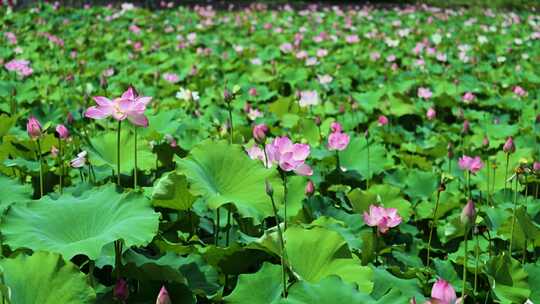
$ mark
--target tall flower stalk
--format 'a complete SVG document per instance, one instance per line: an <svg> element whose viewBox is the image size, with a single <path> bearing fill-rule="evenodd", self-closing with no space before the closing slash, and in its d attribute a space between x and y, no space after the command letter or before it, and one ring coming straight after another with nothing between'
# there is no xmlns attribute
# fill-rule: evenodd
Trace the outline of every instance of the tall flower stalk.
<svg viewBox="0 0 540 304"><path fill-rule="evenodd" d="M34 117L30 115L26 126L28 134L32 140L36 140L36 146L37 148L36 153L36 157L39 163L39 180L40 198L44 195L43 183L43 175L42 156L42 152L41 148L40 139L42 135L42 128L40 122Z"/></svg>
<svg viewBox="0 0 540 304"><path fill-rule="evenodd" d="M121 180L120 175L121 175L120 171L121 167L121 155L120 151L121 147L121 122L123 121L118 121L117 134L117 155L116 159L117 165L117 173L116 171L117 179L117 184L120 188L121 184Z"/></svg>
<svg viewBox="0 0 540 304"><path fill-rule="evenodd" d="M515 175L514 177L515 181L514 200L513 205L512 220L510 236L509 247L508 253L509 257L512 257L513 239L514 232L516 217L517 202L518 186L519 174L519 170L517 170Z"/></svg>
<svg viewBox="0 0 540 304"><path fill-rule="evenodd" d="M444 180L441 180L441 182L437 192L436 204L433 212L431 224L430 222L430 230L429 234L428 245L426 263L427 267L431 266L430 265L430 254L431 248L432 238L434 227L437 221L437 212L439 207L440 199L441 192L442 192L446 189Z"/></svg>
<svg viewBox="0 0 540 304"><path fill-rule="evenodd" d="M59 177L59 187L60 193L63 193L63 184L64 166L64 162L63 158L64 154L64 148L62 144L63 141L68 139L69 137L69 131L64 125L60 124L56 126L56 135L58 139L58 161L60 173Z"/></svg>

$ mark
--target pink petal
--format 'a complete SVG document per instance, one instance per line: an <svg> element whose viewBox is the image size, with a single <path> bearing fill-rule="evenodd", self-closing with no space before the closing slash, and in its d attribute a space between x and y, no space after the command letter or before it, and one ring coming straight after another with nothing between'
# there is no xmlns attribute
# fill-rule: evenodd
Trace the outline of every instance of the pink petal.
<svg viewBox="0 0 540 304"><path fill-rule="evenodd" d="M122 99L126 99L130 100L135 98L135 94L134 93L133 88L129 87L122 95L121 97Z"/></svg>
<svg viewBox="0 0 540 304"><path fill-rule="evenodd" d="M101 107L108 107L112 106L112 101L109 99L105 97L99 96L95 96L97 97L93 97L94 101Z"/></svg>
<svg viewBox="0 0 540 304"><path fill-rule="evenodd" d="M301 164L301 165L297 167L294 171L296 173L300 175L306 176L310 176L313 174L313 170L312 169L309 165L305 164Z"/></svg>
<svg viewBox="0 0 540 304"><path fill-rule="evenodd" d="M101 119L109 117L112 113L111 113L110 109L104 108L100 108L93 106L87 109L85 113L85 117L96 119Z"/></svg>
<svg viewBox="0 0 540 304"><path fill-rule="evenodd" d="M127 117L129 121L135 125L141 126L144 127L148 127L149 122L148 121L147 117L143 114L137 114L133 115L128 115Z"/></svg>

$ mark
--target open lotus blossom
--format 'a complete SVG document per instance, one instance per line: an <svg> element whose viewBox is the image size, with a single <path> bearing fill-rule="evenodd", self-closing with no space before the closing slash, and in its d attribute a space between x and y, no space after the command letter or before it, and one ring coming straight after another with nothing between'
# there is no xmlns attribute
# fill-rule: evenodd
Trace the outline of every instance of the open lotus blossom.
<svg viewBox="0 0 540 304"><path fill-rule="evenodd" d="M378 232L383 234L387 232L389 229L397 226L401 223L402 219L395 208L386 208L372 204L369 207L369 213L364 211L363 216L364 222L369 226L378 228Z"/></svg>
<svg viewBox="0 0 540 304"><path fill-rule="evenodd" d="M425 304L462 304L462 298L457 298L456 293L454 289L450 283L442 279L438 279L432 287L431 294L431 299Z"/></svg>
<svg viewBox="0 0 540 304"><path fill-rule="evenodd" d="M180 91L176 93L176 98L187 101L198 101L199 99L199 93L196 91L192 91L188 89L180 88Z"/></svg>
<svg viewBox="0 0 540 304"><path fill-rule="evenodd" d="M37 119L35 117L31 116L30 116L27 123L26 127L28 135L33 139L36 139L40 137L42 133L42 129L41 125Z"/></svg>
<svg viewBox="0 0 540 304"><path fill-rule="evenodd" d="M515 86L513 89L513 93L518 96L521 97L523 97L527 95L527 91L525 90L520 86Z"/></svg>
<svg viewBox="0 0 540 304"><path fill-rule="evenodd" d="M319 97L317 91L303 91L301 92L300 93L300 98L299 103L300 107L306 107L319 104Z"/></svg>
<svg viewBox="0 0 540 304"><path fill-rule="evenodd" d="M265 148L268 159L267 167L273 164L277 164L281 170L288 172L293 171L300 175L309 176L313 174L311 167L305 163L306 158L310 155L310 146L306 144L293 143L288 137L277 137L271 143L267 144Z"/></svg>
<svg viewBox="0 0 540 304"><path fill-rule="evenodd" d="M418 90L418 97L425 99L430 99L432 97L432 93L429 88L425 88L421 87Z"/></svg>
<svg viewBox="0 0 540 304"><path fill-rule="evenodd" d="M473 157L475 158L465 155L464 155L459 159L458 163L459 167L463 170L469 171L470 172L474 174L483 168L484 164L479 156Z"/></svg>
<svg viewBox="0 0 540 304"><path fill-rule="evenodd" d="M4 67L9 71L13 71L20 75L20 76L25 77L30 75L33 73L33 69L29 66L30 62L27 60L21 60L13 59L5 64Z"/></svg>
<svg viewBox="0 0 540 304"><path fill-rule="evenodd" d="M268 128L265 124L258 124L254 126L252 131L253 137L257 142L264 142L264 141L266 137L266 133L267 133L269 129Z"/></svg>
<svg viewBox="0 0 540 304"><path fill-rule="evenodd" d="M78 153L76 158L72 159L70 163L71 167L76 168L80 168L84 166L85 166L87 159L86 160L87 152L85 151L81 151L83 152Z"/></svg>
<svg viewBox="0 0 540 304"><path fill-rule="evenodd" d="M378 119L378 124L379 126L383 126L387 125L389 121L387 117L383 115L380 115Z"/></svg>
<svg viewBox="0 0 540 304"><path fill-rule="evenodd" d="M134 90L130 87L124 92L120 98L116 98L113 100L101 96L93 97L98 106L93 106L87 109L85 115L87 117L95 119L102 119L110 116L119 121L128 120L135 125L146 127L148 126L148 119L144 114L147 104L151 101L152 97L143 97L137 96Z"/></svg>
<svg viewBox="0 0 540 304"><path fill-rule="evenodd" d="M477 97L471 92L467 92L463 95L462 99L465 103L469 103L473 101Z"/></svg>
<svg viewBox="0 0 540 304"><path fill-rule="evenodd" d="M163 75L163 79L168 82L172 84L176 83L180 80L178 75L174 73L164 73Z"/></svg>
<svg viewBox="0 0 540 304"><path fill-rule="evenodd" d="M345 133L342 132L342 128L340 124L336 122L332 123L331 128L333 132L329 135L328 140L328 147L330 151L331 151L335 150L340 151L344 150L348 146L350 139L349 135Z"/></svg>

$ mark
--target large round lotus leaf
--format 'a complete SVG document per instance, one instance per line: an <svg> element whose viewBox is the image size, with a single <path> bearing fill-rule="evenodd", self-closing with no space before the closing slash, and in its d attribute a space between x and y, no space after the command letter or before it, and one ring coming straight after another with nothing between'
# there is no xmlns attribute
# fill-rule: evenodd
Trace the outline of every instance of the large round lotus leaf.
<svg viewBox="0 0 540 304"><path fill-rule="evenodd" d="M343 281L338 276L330 276L317 283L313 283L302 281L292 286L289 291L287 299L283 299L280 303L285 304L310 304L314 303L323 304L346 303L359 303L370 304L378 303L366 293L357 290L354 286Z"/></svg>
<svg viewBox="0 0 540 304"><path fill-rule="evenodd" d="M303 280L311 282L317 282L326 277L333 275L337 275L346 282L351 283L356 283L361 291L369 293L373 289L372 270L368 267L361 266L360 262L351 255L346 242L339 233L322 228L314 228L308 230L296 227L290 227L285 233L286 249L286 253L288 261L293 271Z"/></svg>
<svg viewBox="0 0 540 304"><path fill-rule="evenodd" d="M4 272L4 284L9 287L11 292L11 303L24 304L75 304L94 303L96 296L94 290L90 286L84 274L79 271L75 265L68 261L64 261L59 254L45 252L36 252L31 256L19 255L17 258L1 260L0 265Z"/></svg>
<svg viewBox="0 0 540 304"><path fill-rule="evenodd" d="M214 142L207 140L198 145L191 151L189 156L179 161L178 166L180 172L188 178L191 194L200 195L207 200L208 207L214 209L226 203L232 203L242 216L252 218L256 221L260 221L264 218L272 215L272 206L270 200L265 191L265 180L269 179L273 186L277 204L281 201L283 191L278 179L276 170L270 170L263 167L261 162L250 159L239 145L230 145L225 142Z"/></svg>
<svg viewBox="0 0 540 304"><path fill-rule="evenodd" d="M27 248L34 250L43 250L61 253L67 260L81 253L92 259L96 259L104 246L118 239L123 239L126 247L144 245L150 242L158 230L159 215L152 209L148 200L138 193L117 193L113 184L84 192L81 196L64 195L55 200L48 197L23 205L15 205L9 211L0 227L6 242L12 249Z"/></svg>
<svg viewBox="0 0 540 304"><path fill-rule="evenodd" d="M342 167L348 170L354 170L366 178L371 178L375 174L379 174L394 164L390 154L383 145L376 143L370 143L369 148L369 159L368 156L368 148L366 139L363 137L357 137L352 139L347 149L339 154Z"/></svg>
<svg viewBox="0 0 540 304"><path fill-rule="evenodd" d="M107 165L116 171L117 166L117 133L112 131L104 133L97 134L90 139L91 144L87 149L89 153L89 160L94 165ZM135 159L134 150L135 141L131 126L129 129L126 123L122 127L123 131L121 132L120 147L121 172L127 174L131 174L134 168ZM149 170L155 168L156 157L151 153L149 144L139 137L137 143L137 166L138 170Z"/></svg>
<svg viewBox="0 0 540 304"><path fill-rule="evenodd" d="M239 303L264 304L273 303L280 298L283 289L282 284L282 273L281 266L267 263L264 263L261 269L257 273L251 274L243 274L239 276L236 287L230 295L224 298L225 303Z"/></svg>
<svg viewBox="0 0 540 304"><path fill-rule="evenodd" d="M9 191L4 191L0 197L0 212L4 211L11 203L19 202L23 201L30 200L32 195L32 187L28 184L19 184L15 179L11 179L3 175L0 175L0 189L9 189Z"/></svg>
<svg viewBox="0 0 540 304"><path fill-rule="evenodd" d="M152 202L153 206L162 207L178 210L187 210L193 205L195 198L188 190L188 185L185 176L177 174L176 172L170 172L165 174L158 180L153 189L152 196Z"/></svg>

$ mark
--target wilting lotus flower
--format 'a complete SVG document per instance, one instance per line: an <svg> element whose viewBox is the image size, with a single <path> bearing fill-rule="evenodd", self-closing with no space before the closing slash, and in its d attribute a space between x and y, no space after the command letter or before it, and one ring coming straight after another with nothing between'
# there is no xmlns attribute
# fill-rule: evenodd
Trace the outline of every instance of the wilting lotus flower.
<svg viewBox="0 0 540 304"><path fill-rule="evenodd" d="M27 123L26 127L28 135L33 139L36 139L40 137L42 133L42 129L40 124L39 122L35 117L31 116L30 116Z"/></svg>
<svg viewBox="0 0 540 304"><path fill-rule="evenodd" d="M87 153L86 151L81 151L83 152L78 153L76 158L72 160L71 161L70 163L71 167L75 168L79 168L83 167L86 163L86 159Z"/></svg>
<svg viewBox="0 0 540 304"><path fill-rule="evenodd" d="M418 97L425 99L430 99L432 97L432 93L429 88L425 88L421 87L418 90Z"/></svg>
<svg viewBox="0 0 540 304"><path fill-rule="evenodd" d="M431 106L427 111L426 116L428 120L433 120L436 116L436 112Z"/></svg>
<svg viewBox="0 0 540 304"><path fill-rule="evenodd" d="M122 301L126 301L129 295L129 288L127 283L124 279L120 278L116 283L113 290L113 297L118 300L124 302Z"/></svg>
<svg viewBox="0 0 540 304"><path fill-rule="evenodd" d="M465 155L464 155L459 159L458 163L459 167L463 170L466 170L474 174L483 168L484 164L479 156L473 158Z"/></svg>
<svg viewBox="0 0 540 304"><path fill-rule="evenodd" d="M293 171L298 174L301 175L309 176L313 174L311 167L304 163L310 153L310 149L309 145L295 143L294 145L288 137L276 137L271 144L267 144L265 149L268 158L268 162L267 166L270 166L275 163L284 171Z"/></svg>
<svg viewBox="0 0 540 304"><path fill-rule="evenodd" d="M131 87L123 93L121 97L113 100L101 96L93 97L98 106L93 106L87 109L85 116L94 119L102 119L110 116L119 121L125 120L126 118L135 125L146 127L148 126L148 119L144 114L147 104L151 101L152 97L143 97L137 96Z"/></svg>
<svg viewBox="0 0 540 304"><path fill-rule="evenodd" d="M172 303L170 298L168 292L164 286L163 285L158 295L156 300L156 304L170 304Z"/></svg>
<svg viewBox="0 0 540 304"><path fill-rule="evenodd" d="M348 134L342 132L341 124L334 122L330 128L334 131L329 135L328 140L328 147L330 151L337 150L337 151L341 151L345 149L348 145L350 140L350 138Z"/></svg>
<svg viewBox="0 0 540 304"><path fill-rule="evenodd" d="M508 138L503 146L503 151L506 153L514 153L516 148L513 142L513 138L512 137L508 137Z"/></svg>
<svg viewBox="0 0 540 304"><path fill-rule="evenodd" d="M305 189L305 193L307 196L311 196L314 192L314 185L312 181L310 179L306 185Z"/></svg>
<svg viewBox="0 0 540 304"><path fill-rule="evenodd" d="M319 97L317 91L303 91L301 92L300 93L300 97L299 104L301 107L305 107L319 104Z"/></svg>
<svg viewBox="0 0 540 304"><path fill-rule="evenodd" d="M475 95L471 92L466 92L463 96L462 98L465 103L469 103L473 101L475 99Z"/></svg>
<svg viewBox="0 0 540 304"><path fill-rule="evenodd" d="M431 300L427 303L436 304L457 304L462 303L461 298L457 299L456 293L454 289L449 282L442 279L438 279L432 288L431 295Z"/></svg>
<svg viewBox="0 0 540 304"><path fill-rule="evenodd" d="M56 128L56 133L58 137L58 138L63 139L67 139L69 136L69 132L67 128L62 124L58 124Z"/></svg>
<svg viewBox="0 0 540 304"><path fill-rule="evenodd" d="M266 137L266 133L267 133L269 129L268 128L265 124L258 124L254 126L252 131L253 137L257 142L262 143L263 143Z"/></svg>
<svg viewBox="0 0 540 304"><path fill-rule="evenodd" d="M369 226L374 227L378 227L378 231L383 234L387 232L390 228L395 227L401 223L402 219L397 212L397 209L393 208L385 208L380 206L374 205L369 205L369 213L365 212L363 214L363 218L365 223Z"/></svg>
<svg viewBox="0 0 540 304"><path fill-rule="evenodd" d="M388 124L388 122L389 122L387 117L383 115L380 115L378 119L378 125L380 126L384 126Z"/></svg>
<svg viewBox="0 0 540 304"><path fill-rule="evenodd" d="M163 79L168 82L172 84L177 83L179 80L179 76L177 74L173 73L164 73L163 75Z"/></svg>
<svg viewBox="0 0 540 304"><path fill-rule="evenodd" d="M460 218L462 223L465 225L469 225L473 223L475 219L476 215L475 205L473 201L472 200L468 200L467 204L465 206L462 211L461 216Z"/></svg>

